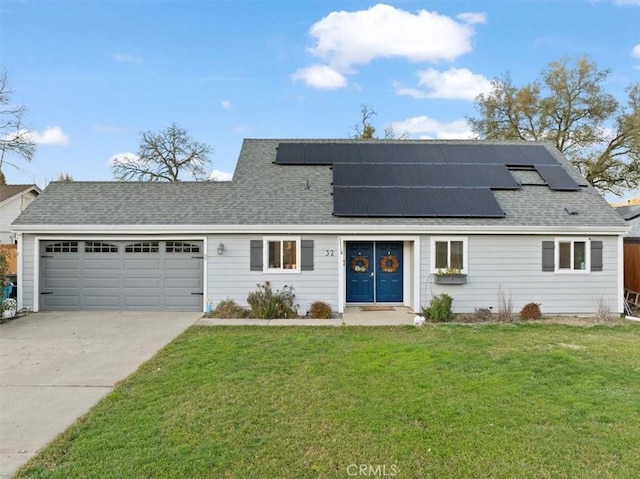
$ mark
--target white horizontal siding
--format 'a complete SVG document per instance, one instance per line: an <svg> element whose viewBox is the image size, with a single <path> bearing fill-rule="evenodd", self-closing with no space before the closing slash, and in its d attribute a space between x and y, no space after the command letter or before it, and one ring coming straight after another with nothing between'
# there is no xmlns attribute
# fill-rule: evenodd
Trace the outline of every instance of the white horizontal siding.
<svg viewBox="0 0 640 479"><path fill-rule="evenodd" d="M34 281L37 281L34 263L35 236L24 234L21 239L22 245L22 251L18 258L19 265L18 268L19 275L18 284L18 289L19 307L28 307L33 310L35 308L34 299L34 290L35 286Z"/></svg>
<svg viewBox="0 0 640 479"><path fill-rule="evenodd" d="M314 271L302 271L298 273L270 273L250 271L250 240L263 240L261 235L213 235L208 237L208 272L207 297L213 304L214 309L218 301L230 299L246 307L247 294L257 289L257 285L269 281L273 290L280 289L285 285L292 286L299 313L305 315L313 301L323 301L328 303L334 311L338 309L338 258L339 248L338 237L333 235L301 235L301 240L314 240ZM220 243L224 243L224 253L218 256L217 248ZM327 251L333 251L333 256L327 255Z"/></svg>
<svg viewBox="0 0 640 479"><path fill-rule="evenodd" d="M591 239L603 241L603 271L583 274L565 274L542 271L542 241L554 241L554 236L500 236L479 235L467 237L469 253L467 285L435 285L430 274L430 237L423 237L421 264L421 303L427 306L433 294L446 293L454 298L453 307L457 313L473 312L477 308L491 308L497 312L499 291L511 298L514 312L519 312L525 304L531 302L540 303L543 314L593 314L599 301L604 301L613 312L618 312L617 268L618 248L617 237L591 237Z"/></svg>

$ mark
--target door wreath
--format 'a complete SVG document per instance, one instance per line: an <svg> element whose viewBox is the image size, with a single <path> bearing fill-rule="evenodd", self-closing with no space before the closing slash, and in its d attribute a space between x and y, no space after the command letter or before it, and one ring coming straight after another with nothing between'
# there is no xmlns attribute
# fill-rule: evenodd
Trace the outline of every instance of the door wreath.
<svg viewBox="0 0 640 479"><path fill-rule="evenodd" d="M369 262L367 258L363 256L359 255L354 257L351 261L350 266L353 271L358 272L366 272L369 267Z"/></svg>
<svg viewBox="0 0 640 479"><path fill-rule="evenodd" d="M399 261L397 257L393 255L386 255L381 258L379 265L381 271L387 273L393 273L397 271L399 267Z"/></svg>

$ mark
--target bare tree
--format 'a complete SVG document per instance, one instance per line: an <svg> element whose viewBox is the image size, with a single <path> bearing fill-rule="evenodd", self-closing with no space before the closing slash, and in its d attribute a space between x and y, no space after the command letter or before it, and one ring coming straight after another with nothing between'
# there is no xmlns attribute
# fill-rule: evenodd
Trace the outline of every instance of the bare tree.
<svg viewBox="0 0 640 479"><path fill-rule="evenodd" d="M360 111L361 115L360 122L355 124L352 128L355 131L351 138L358 139L375 139L374 135L376 130L370 120L378 113L370 106L362 103Z"/></svg>
<svg viewBox="0 0 640 479"><path fill-rule="evenodd" d="M552 62L542 71L540 80L519 87L515 86L507 73L503 78L493 80L491 93L478 95L475 102L479 117L468 119L474 133L481 138L496 139L544 140L552 143L569 158L593 186L604 192L620 194L629 189L637 188L640 180L640 83L630 85L627 90L628 97L626 105L620 105L615 98L604 90L604 83L610 74L610 70L601 70L586 56L571 60L567 58Z"/></svg>
<svg viewBox="0 0 640 479"><path fill-rule="evenodd" d="M379 139L375 135L376 129L371 120L377 113L371 105L361 104L361 118L359 123L355 124L352 128L354 134L350 136L354 139ZM392 126L387 126L384 130L384 139L408 139L408 134L404 132L401 136L396 134Z"/></svg>
<svg viewBox="0 0 640 479"><path fill-rule="evenodd" d="M23 105L13 105L11 102L11 96L13 93L9 86L7 73L5 71L0 77L0 174L5 163L18 168L15 164L6 159L8 154L14 154L28 162L32 162L36 147L28 129L23 125L23 118L28 109Z"/></svg>
<svg viewBox="0 0 640 479"><path fill-rule="evenodd" d="M187 130L179 127L175 123L158 133L146 132L142 134L137 157L129 155L121 155L115 158L112 163L112 172L115 179L123 181L139 180L144 181L182 181L181 176L187 175L189 180L207 180L207 167L211 164L208 156L212 150L210 146L193 140L189 137Z"/></svg>

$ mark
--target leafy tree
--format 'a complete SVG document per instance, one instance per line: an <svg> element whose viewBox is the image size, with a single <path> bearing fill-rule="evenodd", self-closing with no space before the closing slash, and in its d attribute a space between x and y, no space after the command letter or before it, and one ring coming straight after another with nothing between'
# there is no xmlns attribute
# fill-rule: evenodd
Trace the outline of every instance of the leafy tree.
<svg viewBox="0 0 640 479"><path fill-rule="evenodd" d="M610 70L601 70L586 56L573 59L565 58L550 63L542 70L540 79L520 87L515 86L509 74L492 81L492 91L478 96L474 103L480 116L468 119L474 133L480 138L495 139L545 140L553 143L557 149L567 156L593 186L601 191L621 195L625 190L636 188L640 179L640 82L627 87L628 100L626 105L622 105L610 94L604 90L604 83L610 74Z"/></svg>
<svg viewBox="0 0 640 479"><path fill-rule="evenodd" d="M207 167L210 163L208 156L212 150L210 146L193 140L189 136L187 130L179 127L175 123L158 133L146 132L142 134L137 156L121 155L115 158L112 163L112 172L115 179L123 181L139 180L144 181L181 181L181 175L189 175L189 180L207 180Z"/></svg>
<svg viewBox="0 0 640 479"><path fill-rule="evenodd" d="M36 146L23 122L23 118L27 111L26 107L23 105L16 106L11 103L11 96L13 93L9 86L7 73L5 71L0 77L0 174L4 163L16 167L16 165L7 161L4 156L8 153L17 155L28 162L32 161L35 152Z"/></svg>

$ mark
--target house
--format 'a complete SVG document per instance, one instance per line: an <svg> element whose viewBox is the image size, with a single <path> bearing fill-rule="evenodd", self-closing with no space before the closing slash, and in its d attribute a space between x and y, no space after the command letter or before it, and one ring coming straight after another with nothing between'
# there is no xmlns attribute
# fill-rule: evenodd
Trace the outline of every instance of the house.
<svg viewBox="0 0 640 479"><path fill-rule="evenodd" d="M0 244L14 244L15 242L12 236L11 224L22 211L41 193L41 189L35 185L30 185L23 184L19 185L0 185Z"/></svg>
<svg viewBox="0 0 640 479"><path fill-rule="evenodd" d="M627 235L624 239L624 287L635 292L640 292L640 204L636 203L625 206L617 207L616 210L626 222L630 229Z"/></svg>
<svg viewBox="0 0 640 479"><path fill-rule="evenodd" d="M19 237L20 304L36 311L81 309L205 310L208 301L231 299L245 305L248 293L267 280L277 289L292 284L302 315L315 300L326 301L336 312L355 304L400 304L417 311L439 292L453 296L455 312L472 312L477 308L497 307L499 294L510 296L515 311L530 302L540 303L543 314L591 314L603 301L615 312L623 312L623 238L627 229L624 221L555 148L543 143L415 140L299 140L245 139L232 182L53 182L12 224ZM447 271L457 273L462 280L448 281Z"/></svg>

